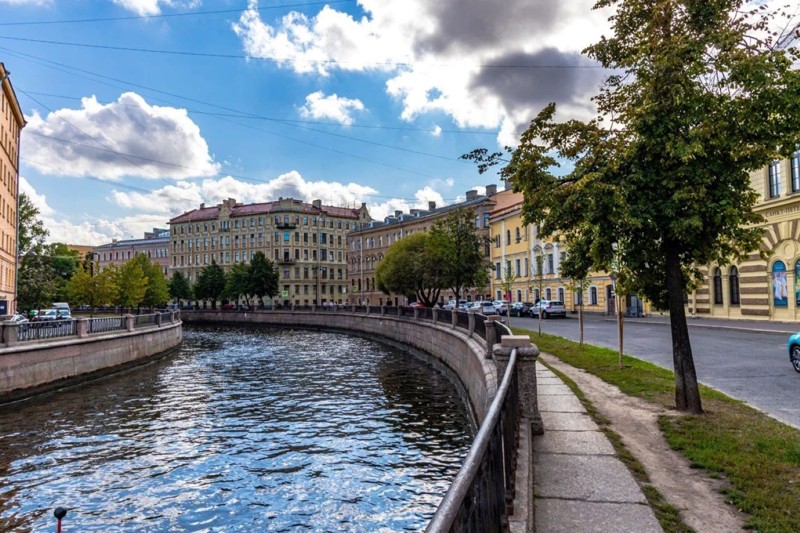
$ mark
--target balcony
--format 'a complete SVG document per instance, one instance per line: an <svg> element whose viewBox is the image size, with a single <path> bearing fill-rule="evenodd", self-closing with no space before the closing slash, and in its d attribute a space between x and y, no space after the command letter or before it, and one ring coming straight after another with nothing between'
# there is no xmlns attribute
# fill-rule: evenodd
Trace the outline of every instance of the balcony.
<svg viewBox="0 0 800 533"><path fill-rule="evenodd" d="M295 263L296 259L288 257L282 257L284 258L277 260L278 264L283 265L290 265Z"/></svg>
<svg viewBox="0 0 800 533"><path fill-rule="evenodd" d="M282 222L277 224L276 223L276 228L286 230L290 229L294 229L296 228L296 224L289 222Z"/></svg>

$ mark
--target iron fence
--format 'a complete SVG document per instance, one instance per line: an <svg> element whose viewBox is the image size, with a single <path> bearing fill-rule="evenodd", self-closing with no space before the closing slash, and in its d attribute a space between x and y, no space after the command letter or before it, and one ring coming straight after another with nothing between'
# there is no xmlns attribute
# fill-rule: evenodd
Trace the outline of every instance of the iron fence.
<svg viewBox="0 0 800 533"><path fill-rule="evenodd" d="M59 320L36 322L32 322L20 325L17 337L19 341L28 341L43 340L77 335L77 321L70 319Z"/></svg>
<svg viewBox="0 0 800 533"><path fill-rule="evenodd" d="M449 310L439 310L438 315L438 320L441 322L451 323L452 319L452 315L453 311Z"/></svg>
<svg viewBox="0 0 800 533"><path fill-rule="evenodd" d="M486 316L475 313L475 326L474 333L481 338L486 339Z"/></svg>
<svg viewBox="0 0 800 533"><path fill-rule="evenodd" d="M469 313L460 311L453 311L457 313L457 327L467 330L469 329Z"/></svg>
<svg viewBox="0 0 800 533"><path fill-rule="evenodd" d="M414 310L416 309L413 307L408 307L404 306L399 308L400 310L400 316L413 318L415 315Z"/></svg>
<svg viewBox="0 0 800 533"><path fill-rule="evenodd" d="M104 332L117 331L126 329L125 317L107 317L105 318L91 318L88 322L88 333L99 333Z"/></svg>
<svg viewBox="0 0 800 533"><path fill-rule="evenodd" d="M369 313L374 314L380 314L382 311L383 307L381 306L369 306Z"/></svg>
<svg viewBox="0 0 800 533"><path fill-rule="evenodd" d="M154 325L156 322L156 314L147 314L145 315L139 315L135 316L135 320L134 325L136 327L142 327L150 325Z"/></svg>
<svg viewBox="0 0 800 533"><path fill-rule="evenodd" d="M421 319L432 320L433 318L433 310L430 308L420 308L419 311L419 316Z"/></svg>

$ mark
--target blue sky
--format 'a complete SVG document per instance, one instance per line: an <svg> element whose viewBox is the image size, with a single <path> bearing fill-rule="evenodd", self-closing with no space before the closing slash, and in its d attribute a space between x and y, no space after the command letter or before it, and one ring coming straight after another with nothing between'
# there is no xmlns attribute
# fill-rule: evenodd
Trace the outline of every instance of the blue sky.
<svg viewBox="0 0 800 533"><path fill-rule="evenodd" d="M456 202L469 189L497 182L495 174L482 176L458 157L476 147L496 148L513 142L539 108L551 100L559 103L562 116L586 118L603 71L578 52L607 30L607 13L590 10L592 1L510 0L486 3L467 0L372 0L321 2L294 0L0 0L0 59L6 66L29 124L22 133L21 189L35 199L54 240L96 245L114 238L134 237L184 211L232 197L244 202L265 201L287 196L337 205L367 205L377 219L396 209Z"/></svg>

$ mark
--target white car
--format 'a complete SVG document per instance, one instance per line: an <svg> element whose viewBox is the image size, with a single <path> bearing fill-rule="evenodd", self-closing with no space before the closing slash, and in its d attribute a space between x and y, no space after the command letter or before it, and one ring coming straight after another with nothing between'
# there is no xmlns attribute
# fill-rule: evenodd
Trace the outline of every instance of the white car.
<svg viewBox="0 0 800 533"><path fill-rule="evenodd" d="M531 317L538 317L541 311L541 318L546 319L555 316L566 317L566 309L562 301L554 300L541 300L531 308Z"/></svg>

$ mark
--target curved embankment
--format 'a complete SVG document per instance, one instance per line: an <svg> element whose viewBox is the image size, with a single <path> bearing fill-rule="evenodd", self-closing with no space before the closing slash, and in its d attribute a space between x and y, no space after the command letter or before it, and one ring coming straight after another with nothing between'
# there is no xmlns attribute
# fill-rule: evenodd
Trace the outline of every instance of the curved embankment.
<svg viewBox="0 0 800 533"><path fill-rule="evenodd" d="M182 312L182 319L187 323L208 323L257 324L283 327L324 328L381 337L424 352L448 367L456 374L466 392L479 425L483 422L489 406L497 391L498 381L497 368L493 360L486 358L486 341L478 337L471 337L447 323L416 320L412 318L341 311L332 312L292 311L235 312L230 311L199 310Z"/></svg>
<svg viewBox="0 0 800 533"><path fill-rule="evenodd" d="M10 347L0 348L0 403L10 402L121 371L163 356L180 345L182 341L182 321L172 317L168 322L118 331L80 336L73 336L37 341L21 342Z"/></svg>

